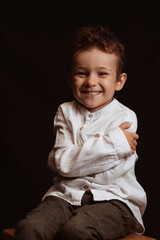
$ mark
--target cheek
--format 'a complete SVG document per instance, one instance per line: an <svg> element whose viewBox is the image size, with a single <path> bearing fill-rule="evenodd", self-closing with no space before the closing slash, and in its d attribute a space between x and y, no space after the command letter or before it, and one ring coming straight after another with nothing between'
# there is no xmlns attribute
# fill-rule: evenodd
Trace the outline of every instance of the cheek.
<svg viewBox="0 0 160 240"><path fill-rule="evenodd" d="M101 82L101 86L105 89L111 89L115 86L114 85L112 81L103 81L105 82Z"/></svg>
<svg viewBox="0 0 160 240"><path fill-rule="evenodd" d="M77 90L82 87L83 83L83 81L82 80L77 78L73 78L72 83L73 88Z"/></svg>
<svg viewBox="0 0 160 240"><path fill-rule="evenodd" d="M115 90L115 85L116 87L115 82L113 85L113 82L108 81L104 83L101 85L101 86L107 94L110 94L108 93L113 94Z"/></svg>
<svg viewBox="0 0 160 240"><path fill-rule="evenodd" d="M76 81L73 81L72 84L71 89L73 94L77 94L79 91L80 87Z"/></svg>

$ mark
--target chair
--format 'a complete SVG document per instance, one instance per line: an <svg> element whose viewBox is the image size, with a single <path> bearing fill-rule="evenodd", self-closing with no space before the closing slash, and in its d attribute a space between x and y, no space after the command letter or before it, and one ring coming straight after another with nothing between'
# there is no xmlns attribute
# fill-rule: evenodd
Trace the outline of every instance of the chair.
<svg viewBox="0 0 160 240"><path fill-rule="evenodd" d="M142 235L134 234L130 234L125 237L118 240L156 240L156 239ZM14 235L15 229L13 228L8 228L10 229L5 229L4 228L3 233L2 237L3 235L3 240L12 240L14 239Z"/></svg>
<svg viewBox="0 0 160 240"><path fill-rule="evenodd" d="M14 239L14 235L15 229L13 228L7 228L9 229L4 229L2 233L2 240L13 240Z"/></svg>

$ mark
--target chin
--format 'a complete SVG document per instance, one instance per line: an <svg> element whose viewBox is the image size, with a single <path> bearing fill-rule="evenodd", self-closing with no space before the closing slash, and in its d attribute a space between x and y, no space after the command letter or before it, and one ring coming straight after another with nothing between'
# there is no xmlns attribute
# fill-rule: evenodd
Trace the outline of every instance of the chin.
<svg viewBox="0 0 160 240"><path fill-rule="evenodd" d="M96 106L83 104L88 110L92 112L97 111L95 110L99 108L99 106Z"/></svg>
<svg viewBox="0 0 160 240"><path fill-rule="evenodd" d="M91 108L89 109L96 108L99 106L93 104L89 104L84 102L81 103L87 108Z"/></svg>

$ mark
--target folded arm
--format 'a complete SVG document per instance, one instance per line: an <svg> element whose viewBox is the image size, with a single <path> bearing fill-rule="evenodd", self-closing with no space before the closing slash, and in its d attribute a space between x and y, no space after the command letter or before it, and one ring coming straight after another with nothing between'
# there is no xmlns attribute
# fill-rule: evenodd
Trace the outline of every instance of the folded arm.
<svg viewBox="0 0 160 240"><path fill-rule="evenodd" d="M104 135L100 135L98 138L94 137L86 139L81 145L74 143L72 132L69 130L64 118L62 111L59 109L56 115L55 119L54 126L56 133L56 138L54 147L49 155L48 164L51 169L61 175L67 177L73 177L84 176L106 171L106 170L119 164L119 160L132 155L130 146L127 139L122 130L118 127L110 130Z"/></svg>

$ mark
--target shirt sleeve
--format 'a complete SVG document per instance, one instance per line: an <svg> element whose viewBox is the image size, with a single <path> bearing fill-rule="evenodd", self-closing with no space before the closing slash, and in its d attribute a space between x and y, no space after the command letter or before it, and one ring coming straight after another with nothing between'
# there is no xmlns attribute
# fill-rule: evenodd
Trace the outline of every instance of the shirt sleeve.
<svg viewBox="0 0 160 240"><path fill-rule="evenodd" d="M61 108L59 108L54 121L54 130L56 133L56 137L55 144L52 150L49 155L48 160L48 165L52 171L56 172L61 175L67 177L71 177L86 176L97 173L105 171L119 164L122 158L130 157L132 153L127 140L125 136L119 127L109 130L105 135L102 135L98 138L89 138L84 141L82 145L76 145L73 140L73 136L67 125Z"/></svg>

